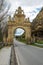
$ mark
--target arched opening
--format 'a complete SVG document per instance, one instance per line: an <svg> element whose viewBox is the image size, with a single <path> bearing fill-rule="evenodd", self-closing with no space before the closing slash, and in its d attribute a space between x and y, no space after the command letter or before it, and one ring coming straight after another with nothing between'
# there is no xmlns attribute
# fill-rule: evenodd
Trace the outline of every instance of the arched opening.
<svg viewBox="0 0 43 65"><path fill-rule="evenodd" d="M23 42L27 41L25 39L25 35L26 31L22 28L16 28L14 31L14 38L15 38L20 41Z"/></svg>

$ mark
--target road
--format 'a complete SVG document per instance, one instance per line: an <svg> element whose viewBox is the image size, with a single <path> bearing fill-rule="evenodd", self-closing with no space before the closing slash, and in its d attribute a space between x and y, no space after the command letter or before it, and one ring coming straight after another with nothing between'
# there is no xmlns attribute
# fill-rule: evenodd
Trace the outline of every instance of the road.
<svg viewBox="0 0 43 65"><path fill-rule="evenodd" d="M41 48L29 45L24 44L14 39L15 50L17 59L19 65L43 65L43 48Z"/></svg>

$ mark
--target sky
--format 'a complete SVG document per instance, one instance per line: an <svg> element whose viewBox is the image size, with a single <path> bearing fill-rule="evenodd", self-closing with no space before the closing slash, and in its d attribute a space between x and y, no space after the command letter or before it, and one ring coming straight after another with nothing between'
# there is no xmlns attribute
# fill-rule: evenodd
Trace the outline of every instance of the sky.
<svg viewBox="0 0 43 65"><path fill-rule="evenodd" d="M20 28L18 28L17 30L16 28L15 36L19 36L23 34L24 32L24 30Z"/></svg>
<svg viewBox="0 0 43 65"><path fill-rule="evenodd" d="M11 7L9 11L10 14L14 14L15 11L20 5L24 11L24 12L26 16L27 19L29 16L30 21L32 22L32 21L37 15L43 6L43 0L7 0L11 5Z"/></svg>
<svg viewBox="0 0 43 65"><path fill-rule="evenodd" d="M36 16L39 12L41 8L43 5L43 0L8 0L10 1L7 0L11 5L10 11L9 11L12 15L18 7L21 6L25 13L26 17L29 17L31 22L32 22L32 21Z"/></svg>

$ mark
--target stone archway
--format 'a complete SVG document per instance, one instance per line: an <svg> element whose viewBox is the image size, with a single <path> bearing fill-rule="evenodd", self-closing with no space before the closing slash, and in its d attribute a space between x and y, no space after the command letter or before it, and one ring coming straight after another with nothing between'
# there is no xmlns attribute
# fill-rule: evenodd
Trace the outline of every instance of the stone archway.
<svg viewBox="0 0 43 65"><path fill-rule="evenodd" d="M25 30L26 31L25 38L26 40L28 37L28 42L30 42L31 36L31 24L28 17L26 20L25 15L22 9L20 8L22 7L18 7L18 8L15 12L14 17L13 15L13 20L12 22L11 17L9 17L8 26L8 34L7 41L8 43L12 42L14 37L13 33L16 28L21 28Z"/></svg>
<svg viewBox="0 0 43 65"><path fill-rule="evenodd" d="M28 39L28 41L31 37L31 31L30 27L26 27L28 26L24 27L24 25L22 26L17 25L19 26L14 25L16 26L7 26L9 27L8 30L8 42L12 42L14 37L14 34L13 34L17 27L18 29L18 27L24 29L25 31L25 39L29 38Z"/></svg>

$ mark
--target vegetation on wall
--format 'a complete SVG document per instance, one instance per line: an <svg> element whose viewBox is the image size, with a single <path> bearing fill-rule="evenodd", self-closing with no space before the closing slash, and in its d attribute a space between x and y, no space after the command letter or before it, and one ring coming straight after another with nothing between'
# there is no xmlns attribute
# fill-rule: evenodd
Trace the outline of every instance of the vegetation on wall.
<svg viewBox="0 0 43 65"><path fill-rule="evenodd" d="M34 30L37 25L43 25L43 6L40 11L35 18L32 23L32 29Z"/></svg>

